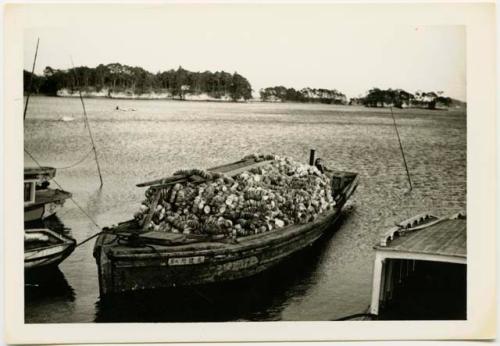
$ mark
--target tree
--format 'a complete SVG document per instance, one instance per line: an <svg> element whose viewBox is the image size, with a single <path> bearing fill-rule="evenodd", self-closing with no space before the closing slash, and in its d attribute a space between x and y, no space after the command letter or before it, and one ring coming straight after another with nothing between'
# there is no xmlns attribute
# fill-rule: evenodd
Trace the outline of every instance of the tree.
<svg viewBox="0 0 500 346"><path fill-rule="evenodd" d="M404 104L409 105L412 98L413 100L413 95L401 89L390 89L384 90L377 88L373 88L369 90L367 95L363 98L361 100L364 105L368 107L375 107L389 105L400 108L402 108Z"/></svg>
<svg viewBox="0 0 500 346"><path fill-rule="evenodd" d="M364 105L370 107L378 107L379 103L380 103L383 108L383 104L385 95L384 91L378 88L373 88L368 91L368 92L363 101Z"/></svg>
<svg viewBox="0 0 500 346"><path fill-rule="evenodd" d="M31 93L36 94L40 92L40 88L43 82L43 77L37 76L37 75L25 70L23 70L23 89L25 94ZM31 90L29 89L31 84Z"/></svg>
<svg viewBox="0 0 500 346"><path fill-rule="evenodd" d="M278 100L282 102L318 102L332 104L347 103L345 95L334 89L333 90L325 89L312 89L308 87L298 90L291 88L287 88L283 86L276 86L274 87L270 87L260 90L260 96L263 101L274 100Z"/></svg>
<svg viewBox="0 0 500 346"><path fill-rule="evenodd" d="M231 74L224 71L218 71L214 73L209 71L199 72L193 72L186 70L179 66L177 70L170 70L154 74L141 68L115 63L105 65L101 64L94 68L83 66L73 68L66 70L58 70L48 66L44 70L43 76L34 76L37 82L35 91L49 95L57 95L58 90L67 89L75 92L78 86L89 91L107 89L109 95L113 92L123 92L141 94L155 91L168 92L183 99L187 93L205 93L212 97L219 98L223 96L229 96L235 100L251 98L251 86L247 79L237 73ZM29 72L25 71L23 79L29 81ZM28 84L24 83L26 89Z"/></svg>
<svg viewBox="0 0 500 346"><path fill-rule="evenodd" d="M229 93L232 100L235 101L242 99L247 100L251 98L251 92L252 90L250 84L247 79L235 72L232 76L231 83L229 87Z"/></svg>
<svg viewBox="0 0 500 346"><path fill-rule="evenodd" d="M440 103L446 107L448 107L452 104L453 100L449 97L439 96L436 101L438 103Z"/></svg>
<svg viewBox="0 0 500 346"><path fill-rule="evenodd" d="M184 70L180 65L174 75L174 80L173 87L174 85L173 91L173 95L177 95L182 99L184 98L184 94L182 88L183 85L186 85L188 75L188 71Z"/></svg>

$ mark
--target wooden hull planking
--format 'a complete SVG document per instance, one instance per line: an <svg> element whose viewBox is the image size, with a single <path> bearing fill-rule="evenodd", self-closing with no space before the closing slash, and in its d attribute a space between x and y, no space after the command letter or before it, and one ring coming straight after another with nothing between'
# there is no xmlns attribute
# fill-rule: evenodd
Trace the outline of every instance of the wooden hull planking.
<svg viewBox="0 0 500 346"><path fill-rule="evenodd" d="M104 249L99 253L96 259L99 266L99 271L101 294L106 294L130 291L194 285L234 280L255 275L275 265L285 258L313 243L324 234L325 230L334 223L340 213L336 212L315 223L311 224L300 233L288 240L271 245L264 244L240 251L228 252L222 251L204 254L200 253L190 254L159 253L143 258L141 256L115 257ZM106 240L104 236L101 240L105 244Z"/></svg>

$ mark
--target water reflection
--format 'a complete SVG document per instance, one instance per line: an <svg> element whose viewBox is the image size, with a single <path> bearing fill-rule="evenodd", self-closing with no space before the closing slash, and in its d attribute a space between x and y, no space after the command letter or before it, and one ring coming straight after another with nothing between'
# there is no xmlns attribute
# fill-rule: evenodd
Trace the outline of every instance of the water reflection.
<svg viewBox="0 0 500 346"><path fill-rule="evenodd" d="M55 316L60 320L69 321L75 310L75 291L59 268L54 267L46 270L33 272L25 272L25 323L52 323Z"/></svg>
<svg viewBox="0 0 500 346"><path fill-rule="evenodd" d="M25 222L24 225L25 229L47 228L58 233L71 237L71 229L65 226L59 217L55 214L42 220L41 219L28 222Z"/></svg>
<svg viewBox="0 0 500 346"><path fill-rule="evenodd" d="M96 304L96 322L183 322L228 321L241 320L254 321L277 320L281 319L281 312L286 306L289 299L298 296L305 296L308 290L315 285L320 277L319 269L324 258L324 252L329 246L332 237L348 215L344 215L319 241L288 258L278 265L264 272L252 277L225 283L202 285L181 288L154 290L129 293L101 298Z"/></svg>
<svg viewBox="0 0 500 346"><path fill-rule="evenodd" d="M88 197L88 198L86 206L86 210L88 214L92 217L94 217L99 214L103 210L105 206L103 204L103 191L102 187L97 189Z"/></svg>
<svg viewBox="0 0 500 346"><path fill-rule="evenodd" d="M51 322L50 318L50 314L57 314L59 312L65 315L71 314L74 309L74 303L76 296L75 291L66 278L63 272L56 266L47 266L24 271L24 289L25 319L26 323L44 323ZM70 228L66 227L55 214L45 219L26 223L24 224L25 229L36 228L46 228L70 238L73 238ZM39 312L45 311L44 314Z"/></svg>
<svg viewBox="0 0 500 346"><path fill-rule="evenodd" d="M25 305L30 308L42 307L46 305L51 305L55 303L60 303L73 302L75 299L75 294L73 289L66 279L65 275L61 271L58 267L50 266L46 267L42 267L29 270L25 270L24 276L25 278L24 283ZM67 228L55 214L45 219L33 221L25 224L25 229L41 228L45 228L72 238L71 229Z"/></svg>
<svg viewBox="0 0 500 346"><path fill-rule="evenodd" d="M66 277L58 267L53 267L35 271L25 271L25 300L26 304L39 302L45 299L53 303L56 299L60 301L75 301L75 294L73 289L66 279Z"/></svg>

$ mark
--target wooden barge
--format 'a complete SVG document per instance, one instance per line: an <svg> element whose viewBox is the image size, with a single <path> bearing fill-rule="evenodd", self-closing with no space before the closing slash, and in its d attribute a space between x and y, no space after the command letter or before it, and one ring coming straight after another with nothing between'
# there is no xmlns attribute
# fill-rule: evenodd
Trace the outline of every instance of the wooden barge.
<svg viewBox="0 0 500 346"><path fill-rule="evenodd" d="M94 249L94 256L98 267L99 285L101 296L130 291L175 287L211 283L239 279L257 274L277 264L285 258L311 244L323 235L338 218L345 203L354 192L358 184L358 177L356 173L347 172L325 171L331 179L336 206L325 212L314 221L306 224L290 225L280 230L230 239L202 235L168 233L155 231L144 232L135 220L128 221L109 229L97 238ZM208 171L225 173L230 176L234 176L252 168L267 163L243 160L234 163L213 168ZM171 181L179 181L178 177L173 177Z"/></svg>
<svg viewBox="0 0 500 346"><path fill-rule="evenodd" d="M379 319L419 319L423 320L440 319L466 319L466 270L467 266L466 243L466 215L460 213L447 218L440 218L427 214L421 214L401 222L384 234L379 243L374 247L375 253L372 294L370 309L370 314L375 315Z"/></svg>

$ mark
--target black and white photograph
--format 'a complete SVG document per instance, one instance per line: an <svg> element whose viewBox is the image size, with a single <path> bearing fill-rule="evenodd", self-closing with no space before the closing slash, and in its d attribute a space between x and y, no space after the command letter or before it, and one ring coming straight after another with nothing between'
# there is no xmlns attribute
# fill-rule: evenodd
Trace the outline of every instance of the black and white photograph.
<svg viewBox="0 0 500 346"><path fill-rule="evenodd" d="M469 106L469 96L468 25L459 22L444 24L398 20L362 21L357 10L369 17L368 7L329 4L279 3L164 3L156 4L24 4L14 8L23 13L20 67L11 74L20 79L15 120L21 126L18 175L24 174L24 245L24 272L20 274L21 314L25 325L129 323L256 322L343 322L400 321L463 321L471 319L470 274L470 242L480 232L468 218L470 207L479 208L480 200L471 201L470 166L470 120L479 121L481 114Z"/></svg>

